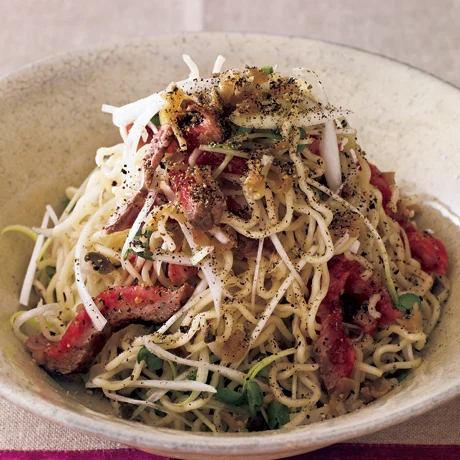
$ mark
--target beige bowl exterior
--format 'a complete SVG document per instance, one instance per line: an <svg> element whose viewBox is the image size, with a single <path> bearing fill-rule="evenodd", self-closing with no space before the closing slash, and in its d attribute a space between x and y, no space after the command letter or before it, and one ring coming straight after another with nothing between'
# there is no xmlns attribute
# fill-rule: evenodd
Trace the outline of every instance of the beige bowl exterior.
<svg viewBox="0 0 460 460"><path fill-rule="evenodd" d="M93 167L96 148L119 142L118 131L112 126L110 116L100 113L101 103L120 105L161 90L171 81L184 78L188 72L181 59L182 53L191 54L205 76L211 71L215 57L220 53L227 57L226 68L247 64L259 66L278 63L281 70L302 66L316 70L328 90L330 100L354 111L351 121L358 130L361 143L381 168L394 170L404 190L417 191L424 200L425 212L422 223L436 231L447 245L451 260L450 275L454 287L449 303L444 307L439 325L430 339L423 364L392 393L359 411L339 418L290 431L224 435L198 434L151 428L115 418L84 394L68 396L64 389L31 361L29 355L10 329L9 318L18 308L18 294L33 245L24 236L8 234L0 239L0 395L37 414L70 427L148 451L178 458L200 459L239 458L249 454L252 459L280 458L313 450L337 442L373 432L404 421L460 394L460 264L460 221L455 215L460 213L460 91L418 70L377 56L331 44L295 38L252 35L199 34L156 37L59 56L27 67L0 82L0 228L10 224L39 225L46 202L61 210L65 186L79 185Z"/></svg>

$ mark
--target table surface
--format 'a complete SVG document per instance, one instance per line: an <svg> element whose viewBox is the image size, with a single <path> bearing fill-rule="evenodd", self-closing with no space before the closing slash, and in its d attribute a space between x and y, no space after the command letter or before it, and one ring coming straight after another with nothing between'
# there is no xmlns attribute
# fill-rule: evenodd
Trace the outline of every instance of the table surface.
<svg viewBox="0 0 460 460"><path fill-rule="evenodd" d="M388 0L384 2L372 0L324 0L320 2L309 0L225 0L221 1L203 0L141 0L130 2L123 0L84 0L64 2L60 0L1 0L0 5L0 77L29 63L56 53L78 49L95 44L163 33L175 33L183 31L208 31L255 32L302 36L332 41L372 51L413 65L460 87L460 27L458 21L460 14L460 0L439 0L435 2L424 0ZM0 400L0 450L56 450L113 449L121 446L67 429L39 418ZM408 422L359 439L354 442L389 444L405 444L460 445L460 400L456 400Z"/></svg>

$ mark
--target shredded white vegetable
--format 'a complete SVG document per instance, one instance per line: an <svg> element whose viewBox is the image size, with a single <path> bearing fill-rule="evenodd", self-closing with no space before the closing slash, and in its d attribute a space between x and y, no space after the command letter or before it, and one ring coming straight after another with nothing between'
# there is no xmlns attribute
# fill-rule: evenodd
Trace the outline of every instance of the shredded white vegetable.
<svg viewBox="0 0 460 460"><path fill-rule="evenodd" d="M28 306L30 295L34 280L36 268L37 268L37 259L39 255L45 240L44 236L40 234L37 238L28 267L26 273L22 287L20 295L19 301L21 305ZM47 228L50 217L47 209L43 218L41 225L42 228Z"/></svg>
<svg viewBox="0 0 460 460"><path fill-rule="evenodd" d="M129 250L132 246L133 241L145 220L149 211L153 205L155 200L156 194L156 189L150 191L144 204L128 234L128 236L125 241L122 250L121 264L125 269L126 265L127 255Z"/></svg>
<svg viewBox="0 0 460 460"><path fill-rule="evenodd" d="M218 73L220 73L222 69L222 67L226 60L222 55L219 55L216 60L212 71L213 74Z"/></svg>
<svg viewBox="0 0 460 460"><path fill-rule="evenodd" d="M189 78L192 79L199 79L200 77L198 68L194 61L193 61L189 55L184 54L183 57L184 62L186 63L190 70Z"/></svg>
<svg viewBox="0 0 460 460"><path fill-rule="evenodd" d="M49 203L46 207L45 207L55 227L57 224L58 226L59 220L56 213Z"/></svg>

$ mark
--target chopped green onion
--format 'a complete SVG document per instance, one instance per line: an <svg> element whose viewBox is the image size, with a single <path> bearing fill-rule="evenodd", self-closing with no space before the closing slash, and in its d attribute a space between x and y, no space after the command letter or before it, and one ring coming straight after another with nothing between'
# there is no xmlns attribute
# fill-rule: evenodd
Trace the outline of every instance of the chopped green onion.
<svg viewBox="0 0 460 460"><path fill-rule="evenodd" d="M29 228L25 226L19 225L12 225L6 227L1 231L1 235L2 235L9 232L16 231L22 233L27 236L28 236L34 241L36 241L37 237L37 235L34 231Z"/></svg>
<svg viewBox="0 0 460 460"><path fill-rule="evenodd" d="M159 114L157 114L153 116L150 121L156 126L160 126L161 125L160 120Z"/></svg>
<svg viewBox="0 0 460 460"><path fill-rule="evenodd" d="M290 413L289 408L276 400L269 404L267 411L268 419L268 425L271 429L275 429L280 428L286 424L290 422Z"/></svg>
<svg viewBox="0 0 460 460"><path fill-rule="evenodd" d="M273 67L271 66L264 66L259 69L266 74L272 74L273 72Z"/></svg>
<svg viewBox="0 0 460 460"><path fill-rule="evenodd" d="M421 303L421 298L411 293L406 293L399 296L396 306L398 310L405 314L407 314L411 313L415 304L417 304L420 309Z"/></svg>
<svg viewBox="0 0 460 460"><path fill-rule="evenodd" d="M163 360L158 357L152 353L144 346L145 347L142 347L137 356L137 362L139 363L144 360L149 370L154 371L156 371L162 369L163 365Z"/></svg>
<svg viewBox="0 0 460 460"><path fill-rule="evenodd" d="M225 388L221 388L217 390L215 395L216 399L221 402L233 406L239 406L245 404L246 400L246 393L232 390Z"/></svg>
<svg viewBox="0 0 460 460"><path fill-rule="evenodd" d="M257 413L261 408L263 404L264 395L260 387L256 382L251 380L246 382L243 387L243 390L246 395L247 400L250 412L253 417L256 417Z"/></svg>

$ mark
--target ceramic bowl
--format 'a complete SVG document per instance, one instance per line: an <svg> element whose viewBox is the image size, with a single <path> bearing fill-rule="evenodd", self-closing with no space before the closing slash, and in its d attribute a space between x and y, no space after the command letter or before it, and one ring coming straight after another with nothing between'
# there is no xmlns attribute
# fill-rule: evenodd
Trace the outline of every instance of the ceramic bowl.
<svg viewBox="0 0 460 460"><path fill-rule="evenodd" d="M284 71L301 65L316 70L328 91L330 101L353 110L352 122L358 131L361 144L381 169L394 169L404 192L418 192L424 204L423 226L433 229L446 244L450 255L450 277L453 283L452 296L443 310L440 323L430 338L422 365L391 393L359 411L334 419L289 431L236 434L219 434L178 432L170 429L155 429L111 416L99 402L82 393L66 395L66 389L34 364L11 330L8 319L18 308L18 294L31 252L31 243L21 236L6 235L0 239L0 347L0 395L27 410L70 427L126 444L143 450L178 458L201 459L236 458L273 459L309 451L400 423L460 394L460 307L460 222L456 215L460 214L460 90L416 69L378 56L328 43L284 37L218 34L206 34L155 37L59 56L27 67L0 81L0 227L15 223L38 226L47 202L60 209L66 186L79 184L93 167L96 148L118 142L118 131L112 126L110 116L100 112L101 104L120 105L161 90L171 81L184 78L189 72L180 58L183 53L191 54L205 75L210 73L216 56L221 53L228 58L225 67L276 64Z"/></svg>

